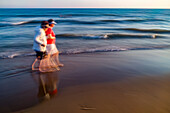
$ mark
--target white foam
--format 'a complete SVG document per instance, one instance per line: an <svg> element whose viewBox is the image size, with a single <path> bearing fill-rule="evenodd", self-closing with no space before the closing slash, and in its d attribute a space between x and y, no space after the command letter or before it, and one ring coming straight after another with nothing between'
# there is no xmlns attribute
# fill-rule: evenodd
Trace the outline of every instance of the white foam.
<svg viewBox="0 0 170 113"><path fill-rule="evenodd" d="M19 25L31 22L29 21L23 21L15 23L10 23L13 25Z"/></svg>
<svg viewBox="0 0 170 113"><path fill-rule="evenodd" d="M156 45L158 46L146 46L148 47L144 46L125 46L121 47L115 46L107 46L92 48L79 48L71 49L61 50L60 53L63 54L75 54L88 53L103 52L115 52L122 51L137 50L144 50L159 49L170 48L170 46L168 45L158 45L160 46ZM4 59L8 58L23 57L27 56L31 56L35 55L35 52L33 51L29 53L19 52L1 52L0 54L0 58Z"/></svg>
<svg viewBox="0 0 170 113"><path fill-rule="evenodd" d="M0 58L4 59L8 58L21 57L27 56L31 56L35 55L34 51L33 53L29 53L17 52L1 52L0 54Z"/></svg>

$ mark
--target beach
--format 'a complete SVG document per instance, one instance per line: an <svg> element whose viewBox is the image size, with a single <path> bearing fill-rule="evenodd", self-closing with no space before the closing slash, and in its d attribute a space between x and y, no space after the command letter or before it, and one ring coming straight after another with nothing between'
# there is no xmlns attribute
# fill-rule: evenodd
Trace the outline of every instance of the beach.
<svg viewBox="0 0 170 113"><path fill-rule="evenodd" d="M114 113L112 112L121 113L145 113L169 113L170 109L170 98L169 100L170 92L169 84L170 76L170 69L169 62L170 64L169 52L170 50L150 50L136 51L137 50L129 52L107 52L91 53L71 55L61 55L60 58L65 65L60 71L52 73L43 73L43 77L50 76L57 81L55 83L58 89L58 93L49 99L37 96L40 90L41 83L40 85L39 79L40 73L31 70L31 64L35 58L34 56L18 58L1 60L1 73L0 90L1 88L0 103L1 107L0 112L3 113L13 112L20 113L48 113L46 112L54 113L58 112L63 113L82 113L86 112L99 113Z"/></svg>
<svg viewBox="0 0 170 113"><path fill-rule="evenodd" d="M0 13L0 86L0 113L8 113L12 112L21 113L83 113L87 112L98 113L170 113L170 65L170 15L170 9L135 9L123 8L1 8ZM57 23L53 29L56 39L55 43L60 53L60 60L64 65L59 71L46 73L41 73L38 71L32 71L31 66L35 58L35 51L32 49L36 27L40 26L41 22L53 19Z"/></svg>

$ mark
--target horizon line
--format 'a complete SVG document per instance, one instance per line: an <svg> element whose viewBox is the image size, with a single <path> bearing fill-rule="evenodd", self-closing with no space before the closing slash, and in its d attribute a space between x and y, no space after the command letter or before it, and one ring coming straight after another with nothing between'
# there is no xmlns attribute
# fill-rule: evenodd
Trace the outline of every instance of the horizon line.
<svg viewBox="0 0 170 113"><path fill-rule="evenodd" d="M129 7L125 8L119 7L121 8L115 7L116 8L106 7L0 7L0 9L170 9L170 8L141 8Z"/></svg>

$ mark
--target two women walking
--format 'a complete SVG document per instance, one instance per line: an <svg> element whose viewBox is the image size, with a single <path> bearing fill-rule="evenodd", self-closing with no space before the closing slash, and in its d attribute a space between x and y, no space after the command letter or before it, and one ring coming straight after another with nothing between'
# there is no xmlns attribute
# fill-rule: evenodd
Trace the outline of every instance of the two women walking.
<svg viewBox="0 0 170 113"><path fill-rule="evenodd" d="M52 29L55 25L56 24L58 24L52 19L47 20L49 21L43 21L40 26L37 27L35 31L35 34L33 48L36 53L36 57L37 57L32 65L32 70L39 70L41 72L49 72L53 71L60 70L59 67L65 66L59 62L59 52L55 44L56 39L55 34Z"/></svg>

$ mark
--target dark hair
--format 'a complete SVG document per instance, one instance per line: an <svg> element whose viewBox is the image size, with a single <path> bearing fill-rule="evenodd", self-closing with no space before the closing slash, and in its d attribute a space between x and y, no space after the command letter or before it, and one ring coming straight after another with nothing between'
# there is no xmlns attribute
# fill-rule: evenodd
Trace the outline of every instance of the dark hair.
<svg viewBox="0 0 170 113"><path fill-rule="evenodd" d="M53 19L49 19L48 22L50 23L54 21Z"/></svg>
<svg viewBox="0 0 170 113"><path fill-rule="evenodd" d="M49 25L49 22L47 21L42 21L41 24L42 26Z"/></svg>

